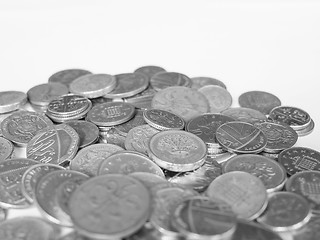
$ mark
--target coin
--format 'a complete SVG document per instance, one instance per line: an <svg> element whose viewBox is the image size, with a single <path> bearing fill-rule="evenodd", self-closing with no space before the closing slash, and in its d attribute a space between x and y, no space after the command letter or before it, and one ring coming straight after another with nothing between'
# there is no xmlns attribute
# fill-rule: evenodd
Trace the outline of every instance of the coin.
<svg viewBox="0 0 320 240"><path fill-rule="evenodd" d="M270 228L275 231L291 231L297 229L301 227L307 223L311 217L310 205L307 200L303 197L297 194L290 192L276 192L268 195L268 207L264 213L257 219L258 222Z"/></svg>
<svg viewBox="0 0 320 240"><path fill-rule="evenodd" d="M40 132L31 139L27 145L26 154L28 158L35 160L41 163L63 164L73 159L73 158L77 152L79 144L79 137L76 131L71 127L65 124L58 124L44 130Z"/></svg>
<svg viewBox="0 0 320 240"><path fill-rule="evenodd" d="M205 162L206 158L207 150L205 143L198 137L191 133L179 130L168 130L156 134L150 139L149 146L149 157L154 161L161 167L170 171L183 172L194 170L201 166Z"/></svg>
<svg viewBox="0 0 320 240"><path fill-rule="evenodd" d="M69 90L67 86L61 83L57 83L54 82L50 83L46 83L38 85L35 86L28 90L27 94L29 100L31 104L39 106L47 106L50 102L51 101L62 95L68 94Z"/></svg>
<svg viewBox="0 0 320 240"><path fill-rule="evenodd" d="M49 173L53 171L59 170L63 170L64 168L60 166L52 164L44 163L46 164L36 164L28 168L24 173L22 177L21 184L21 189L22 193L25 197L30 203L33 203L34 199L34 194L36 187L36 185L42 177Z"/></svg>
<svg viewBox="0 0 320 240"><path fill-rule="evenodd" d="M113 239L126 237L135 232L143 226L149 217L151 200L150 195L146 187L140 181L126 175L116 174L108 174L92 178L80 185L72 195L69 204L71 217L76 229L80 234L97 239Z"/></svg>
<svg viewBox="0 0 320 240"><path fill-rule="evenodd" d="M239 104L241 107L250 108L257 110L262 113L266 115L268 115L272 109L281 105L281 102L279 98L272 94L267 92L261 91L250 91L243 93L239 96L238 100Z"/></svg>
<svg viewBox="0 0 320 240"><path fill-rule="evenodd" d="M0 195L0 207L7 208L27 208L30 204L22 193L21 186L22 176L27 169L31 166L37 164L37 162L29 159L23 158L14 158L16 159L5 160L0 163L0 190L1 188Z"/></svg>
<svg viewBox="0 0 320 240"><path fill-rule="evenodd" d="M124 149L116 145L110 144L98 143L100 144L95 144L85 147L78 151L78 152L70 164L70 169L73 170L85 173L86 174L91 177L92 176L96 176L98 173L98 169L101 162L112 154L116 152L124 150Z"/></svg>
<svg viewBox="0 0 320 240"><path fill-rule="evenodd" d="M110 92L104 95L104 97L109 98L121 98L130 97L141 92L147 88L149 84L149 78L145 74L139 73L135 72L137 73L128 73L115 75L116 79L116 87Z"/></svg>
<svg viewBox="0 0 320 240"><path fill-rule="evenodd" d="M5 119L1 123L1 130L4 137L11 141L16 145L22 147L26 147L27 143L41 130L49 126L53 125L52 121L45 116L45 115L34 112L26 111L19 111L12 114Z"/></svg>
<svg viewBox="0 0 320 240"><path fill-rule="evenodd" d="M160 91L155 94L152 100L152 108L161 109L172 112L180 116L187 122L193 118L198 116L209 111L209 105L208 101L204 95L196 90L187 87L179 86L175 86L173 87L168 87Z"/></svg>
<svg viewBox="0 0 320 240"><path fill-rule="evenodd" d="M158 66L149 65L147 66L143 66L139 68L134 71L136 73L142 73L148 76L150 80L155 74L156 74L160 72L165 72L167 71L163 68Z"/></svg>
<svg viewBox="0 0 320 240"><path fill-rule="evenodd" d="M237 171L233 171L221 175L211 182L206 192L209 197L221 199L227 203L231 206L234 212L238 217L243 219L252 220L260 216L262 212L266 209L267 205L267 192L265 187L262 181L257 177L250 174L246 172Z"/></svg>
<svg viewBox="0 0 320 240"><path fill-rule="evenodd" d="M57 170L49 173L45 175L41 178L36 186L34 197L35 202L37 207L43 216L50 221L61 226L72 227L73 224L69 215L69 207L68 205L70 197L79 186L90 178L86 175L77 171L67 170Z"/></svg>
<svg viewBox="0 0 320 240"><path fill-rule="evenodd" d="M251 124L245 122L236 121L232 122L228 122L223 124L217 129L216 134L216 138L220 145L226 149L231 152L238 153L257 153L262 151L265 147L267 143L267 139L263 132Z"/></svg>
<svg viewBox="0 0 320 240"><path fill-rule="evenodd" d="M70 90L70 92L75 94L82 95L88 98L94 98L101 97L110 92L116 87L116 79L114 76L107 74L89 74L79 77L71 82L69 86Z"/></svg>
<svg viewBox="0 0 320 240"><path fill-rule="evenodd" d="M221 81L214 78L208 77L193 77L192 79L191 77L192 84L191 88L198 89L199 89L204 86L212 85L219 86L225 89L226 89L226 85Z"/></svg>
<svg viewBox="0 0 320 240"><path fill-rule="evenodd" d="M232 97L230 93L225 89L218 86L211 85L207 85L200 88L197 90L200 92L208 99L209 104L211 113L219 113L227 109L231 106L232 102Z"/></svg>
<svg viewBox="0 0 320 240"><path fill-rule="evenodd" d="M223 166L223 173L234 171L240 171L247 172L257 177L262 181L266 188L268 193L281 190L285 184L286 178L286 172L284 168L279 163L268 158L260 155L254 154L242 154L232 158L226 162Z"/></svg>
<svg viewBox="0 0 320 240"><path fill-rule="evenodd" d="M183 119L179 116L173 113L164 110L158 109L151 109L143 112L143 116L145 121L151 126L159 130L176 130L183 129L185 124Z"/></svg>
<svg viewBox="0 0 320 240"><path fill-rule="evenodd" d="M27 101L27 97L26 93L18 91L1 91L0 94L0 114L11 112L18 109L24 105Z"/></svg>
<svg viewBox="0 0 320 240"><path fill-rule="evenodd" d="M160 131L152 127L147 124L145 124L133 128L129 131L126 137L125 142L125 146L126 150L136 151L143 154L148 155L148 146L150 138L154 135Z"/></svg>
<svg viewBox="0 0 320 240"><path fill-rule="evenodd" d="M297 133L299 137L308 135L309 134L312 132L315 126L315 124L313 120L311 118L310 124L307 124L309 125L305 128L298 130L296 130L296 134Z"/></svg>
<svg viewBox="0 0 320 240"><path fill-rule="evenodd" d="M14 150L14 147L11 141L7 140L6 138L0 137L0 161L6 160L6 159L10 158Z"/></svg>
<svg viewBox="0 0 320 240"><path fill-rule="evenodd" d="M296 193L301 195L307 199L311 205L312 210L316 213L320 213L320 172L318 171L302 171L304 172L299 172L289 177L288 181L286 183L285 188L287 191Z"/></svg>
<svg viewBox="0 0 320 240"><path fill-rule="evenodd" d="M114 126L114 127L121 135L126 136L129 131L135 127L140 126L146 124L146 123L143 116L143 110L136 109L134 116L129 120L128 121L118 125Z"/></svg>
<svg viewBox="0 0 320 240"><path fill-rule="evenodd" d="M144 155L137 153L133 151L121 151L114 153L110 156L102 161L99 166L98 171L98 175L108 174L113 173L125 174L129 174L133 172L147 172L152 173L165 178L164 174L161 168L150 159Z"/></svg>
<svg viewBox="0 0 320 240"><path fill-rule="evenodd" d="M283 165L289 175L292 175L296 173L301 171L316 170L320 171L320 152L317 151L309 148L303 147L293 147L284 150L279 154L278 159L279 163Z"/></svg>
<svg viewBox="0 0 320 240"><path fill-rule="evenodd" d="M154 75L153 75L150 81L151 86L157 91L163 90L164 89L168 87L174 86L178 86L191 87L192 83L191 79L185 75L180 73L174 72L160 72Z"/></svg>
<svg viewBox="0 0 320 240"><path fill-rule="evenodd" d="M58 82L63 84L69 87L69 84L74 80L77 78L87 74L91 74L91 72L83 69L66 69L57 72L50 76L48 80L50 82Z"/></svg>
<svg viewBox="0 0 320 240"><path fill-rule="evenodd" d="M230 108L225 110L221 112L221 114L226 115L240 121L251 123L262 122L267 120L266 116L262 113L256 110L248 108L238 107L233 107L235 108Z"/></svg>

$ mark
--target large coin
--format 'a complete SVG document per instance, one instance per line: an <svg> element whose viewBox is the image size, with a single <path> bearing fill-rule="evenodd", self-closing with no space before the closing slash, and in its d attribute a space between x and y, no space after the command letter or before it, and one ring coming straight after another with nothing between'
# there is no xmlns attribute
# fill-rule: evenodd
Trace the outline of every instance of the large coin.
<svg viewBox="0 0 320 240"><path fill-rule="evenodd" d="M151 109L143 112L143 116L145 121L151 126L159 130L176 130L183 129L185 124L184 120L179 116L173 113L164 110L158 109Z"/></svg>
<svg viewBox="0 0 320 240"><path fill-rule="evenodd" d="M12 154L14 150L14 147L11 141L7 140L6 138L0 137L0 161L5 160L11 157Z"/></svg>
<svg viewBox="0 0 320 240"><path fill-rule="evenodd" d="M139 68L134 71L136 73L142 73L148 76L150 80L155 74L156 74L160 72L165 72L167 71L163 68L158 66L149 65L147 66L143 66Z"/></svg>
<svg viewBox="0 0 320 240"><path fill-rule="evenodd" d="M196 90L187 87L179 86L175 86L173 87L169 87L157 92L153 98L152 103L152 108L161 109L172 112L180 116L187 122L193 118L198 116L209 111L209 105L208 101L204 95Z"/></svg>
<svg viewBox="0 0 320 240"><path fill-rule="evenodd" d="M69 204L71 217L76 229L83 235L97 239L116 239L126 237L135 232L143 226L149 217L151 200L150 195L146 187L139 181L134 178L125 175L115 174L109 174L92 178L81 185L76 190L72 195Z"/></svg>
<svg viewBox="0 0 320 240"><path fill-rule="evenodd" d="M91 74L91 72L83 69L67 69L55 73L51 76L50 76L48 81L51 82L58 82L63 84L67 86L68 87L71 82L77 78L87 74Z"/></svg>
<svg viewBox="0 0 320 240"><path fill-rule="evenodd" d="M168 87L174 86L178 86L191 87L192 83L191 79L185 75L180 73L174 72L160 72L152 76L150 82L151 86L157 91L159 91Z"/></svg>
<svg viewBox="0 0 320 240"><path fill-rule="evenodd" d="M27 94L23 92L17 91L4 91L0 92L0 114L10 112L18 109L24 105L27 101Z"/></svg>
<svg viewBox="0 0 320 240"><path fill-rule="evenodd" d="M230 108L225 110L221 112L224 115L226 115L240 121L251 123L262 122L267 120L267 118L264 114L259 111L253 109L241 107L233 107L235 108Z"/></svg>
<svg viewBox="0 0 320 240"><path fill-rule="evenodd" d="M226 85L221 81L214 78L208 77L195 77L191 78L192 82L192 86L191 87L195 89L198 89L204 86L212 85L219 86L225 89L226 89Z"/></svg>

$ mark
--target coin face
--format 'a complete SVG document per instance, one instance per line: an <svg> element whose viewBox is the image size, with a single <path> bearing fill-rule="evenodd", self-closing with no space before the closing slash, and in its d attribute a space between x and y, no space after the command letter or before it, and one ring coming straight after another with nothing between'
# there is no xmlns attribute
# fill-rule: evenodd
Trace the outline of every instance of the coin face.
<svg viewBox="0 0 320 240"><path fill-rule="evenodd" d="M69 86L71 92L75 94L82 95L88 98L94 98L101 97L110 92L116 87L116 79L114 76L107 74L88 74L83 76L82 76L72 81Z"/></svg>
<svg viewBox="0 0 320 240"><path fill-rule="evenodd" d="M316 170L320 171L320 154L319 152L312 149L307 148L303 147L294 147L283 150L279 155L278 158L279 163L283 165L289 175L292 175L298 172L303 171Z"/></svg>
<svg viewBox="0 0 320 240"><path fill-rule="evenodd" d="M195 89L200 89L200 88L205 86L212 85L219 86L225 89L226 89L226 85L221 81L214 78L208 77L193 77L192 79L191 77L192 85L191 87Z"/></svg>
<svg viewBox="0 0 320 240"><path fill-rule="evenodd" d="M267 193L266 189L264 185L260 179L246 172L233 171L224 174L216 178L209 186L207 190L207 194L209 197L221 199L227 203L231 206L234 212L238 217L243 219L252 220L256 218L264 211L267 206Z"/></svg>
<svg viewBox="0 0 320 240"><path fill-rule="evenodd" d="M63 84L69 87L69 84L74 80L77 78L87 74L91 74L91 72L83 69L67 69L65 70L59 71L50 76L48 80L50 82L58 82Z"/></svg>
<svg viewBox="0 0 320 240"><path fill-rule="evenodd" d="M180 73L174 72L159 72L152 77L150 81L151 86L157 91L159 91L168 87L174 86L178 86L191 87L192 83L191 79L185 75Z"/></svg>
<svg viewBox="0 0 320 240"><path fill-rule="evenodd" d="M143 66L135 70L134 72L138 73L142 73L148 76L150 80L155 74L156 74L160 72L165 72L167 71L163 68L158 66L149 65L147 66Z"/></svg>
<svg viewBox="0 0 320 240"><path fill-rule="evenodd" d="M291 176L290 177L286 183L285 188L288 191L296 193L301 195L307 199L311 205L312 210L316 213L320 213L320 172L318 171L305 171L301 172L298 172Z"/></svg>
<svg viewBox="0 0 320 240"><path fill-rule="evenodd" d="M10 158L10 157L12 154L14 150L14 147L11 141L7 140L6 138L0 137L0 161L6 160L6 159Z"/></svg>
<svg viewBox="0 0 320 240"><path fill-rule="evenodd" d="M257 153L262 151L265 147L267 143L267 139L263 132L249 123L243 122L233 121L235 122L230 122L222 124L216 131L216 138L219 143L226 149L231 152L238 153Z"/></svg>
<svg viewBox="0 0 320 240"><path fill-rule="evenodd" d="M233 107L235 108L230 108L225 110L221 112L224 115L226 115L240 121L251 123L262 122L267 120L266 116L262 113L256 110L248 108L238 107Z"/></svg>
<svg viewBox="0 0 320 240"><path fill-rule="evenodd" d="M191 133L179 130L167 130L159 133L155 135L150 139L149 146L149 156L161 167L168 170L178 172L184 172L194 170L199 167L205 162L207 149L205 143L198 137Z"/></svg>
<svg viewBox="0 0 320 240"><path fill-rule="evenodd" d="M13 111L18 109L24 105L27 101L27 94L23 93L25 92L15 91L1 91L0 94L0 114L1 114Z"/></svg>
<svg viewBox="0 0 320 240"><path fill-rule="evenodd" d="M113 239L122 238L130 235L135 232L143 226L147 220L149 216L151 200L150 195L146 187L139 181L134 178L125 175L117 174L107 174L90 179L77 188L71 197L69 206L71 217L77 231L83 235L97 239Z"/></svg>
<svg viewBox="0 0 320 240"><path fill-rule="evenodd" d="M34 112L26 111L19 111L12 114L2 121L1 126L1 130L4 137L11 141L18 146L26 147L27 143L40 131L43 129L53 125L52 121L42 114Z"/></svg>
<svg viewBox="0 0 320 240"><path fill-rule="evenodd" d="M176 86L174 87L168 87L156 93L152 100L152 108L161 109L172 112L180 116L187 122L193 118L198 116L209 111L209 105L208 101L204 95L196 90L186 87Z"/></svg>
<svg viewBox="0 0 320 240"><path fill-rule="evenodd" d="M77 152L79 144L79 137L76 131L71 127L65 124L58 124L44 130L40 132L35 136L31 139L27 145L27 157L34 160L38 161L40 163L63 164L69 161L74 157Z"/></svg>
<svg viewBox="0 0 320 240"><path fill-rule="evenodd" d="M279 98L272 94L267 92L261 91L249 91L240 95L238 101L240 106L242 107L249 108L257 110L266 115L269 114L272 109L281 105L281 102Z"/></svg>
<svg viewBox="0 0 320 240"><path fill-rule="evenodd" d="M172 130L177 129L175 130L183 129L185 124L183 119L177 115L173 113L164 110L158 109L151 109L143 112L143 116L145 121L151 126L157 129L162 130Z"/></svg>

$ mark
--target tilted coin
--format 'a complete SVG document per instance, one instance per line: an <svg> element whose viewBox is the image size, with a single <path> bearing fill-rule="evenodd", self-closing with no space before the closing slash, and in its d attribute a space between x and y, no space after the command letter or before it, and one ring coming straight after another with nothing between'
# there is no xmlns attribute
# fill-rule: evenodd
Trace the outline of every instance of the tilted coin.
<svg viewBox="0 0 320 240"><path fill-rule="evenodd" d="M148 76L150 80L155 74L156 74L160 72L165 72L167 71L163 68L158 66L149 65L147 66L143 66L135 70L134 72L141 73L142 73Z"/></svg>
<svg viewBox="0 0 320 240"><path fill-rule="evenodd" d="M257 177L250 174L246 172L237 171L234 171L223 174L212 181L207 190L207 194L209 197L221 199L227 203L231 206L234 212L238 217L243 219L252 220L260 216L262 212L266 209L267 205L267 192L265 187L261 180Z"/></svg>
<svg viewBox="0 0 320 240"><path fill-rule="evenodd" d="M45 83L43 84L37 85L28 90L27 94L28 96L29 102L34 105L41 106L47 106L50 102L51 101L58 97L62 95L68 94L69 90L67 86L61 83Z"/></svg>
<svg viewBox="0 0 320 240"><path fill-rule="evenodd" d="M272 109L281 105L281 102L279 98L272 94L267 92L261 91L250 91L243 93L239 96L238 100L239 104L241 107L250 108L257 110L261 112L266 115L268 115Z"/></svg>
<svg viewBox="0 0 320 240"><path fill-rule="evenodd" d="M210 85L214 85L219 86L225 89L226 89L226 85L221 81L214 78L208 77L193 77L192 79L191 77L192 85L191 87L195 89L198 89L204 86Z"/></svg>
<svg viewBox="0 0 320 240"><path fill-rule="evenodd" d="M179 116L173 113L164 110L158 109L151 109L143 112L143 116L145 121L151 126L159 130L176 130L183 129L185 124L184 120Z"/></svg>
<svg viewBox="0 0 320 240"><path fill-rule="evenodd" d="M79 144L79 137L76 131L71 127L65 124L59 124L43 130L36 135L28 142L27 147L27 157L31 159L35 160L41 163L63 164L73 159L73 158L77 152Z"/></svg>
<svg viewBox="0 0 320 240"><path fill-rule="evenodd" d="M218 86L210 85L206 86L204 86L197 90L200 92L208 99L209 104L211 113L219 113L227 109L231 106L232 102L232 97L230 93L225 89Z"/></svg>
<svg viewBox="0 0 320 240"><path fill-rule="evenodd" d="M284 106L274 107L270 112L269 117L274 120L277 121L287 124L293 128L294 130L298 130L303 129L309 125L311 121L311 118L309 114L305 111L296 107Z"/></svg>
<svg viewBox="0 0 320 240"><path fill-rule="evenodd" d="M136 179L126 175L116 174L108 174L92 178L87 181L78 187L72 195L69 204L71 217L77 231L83 235L97 239L114 239L126 237L135 232L143 226L149 217L151 200L150 195L147 189L141 182Z"/></svg>
<svg viewBox="0 0 320 240"><path fill-rule="evenodd" d="M17 91L1 91L0 94L0 113L6 113L11 112L18 109L24 105L27 101L27 94L23 92Z"/></svg>
<svg viewBox="0 0 320 240"><path fill-rule="evenodd" d="M34 194L36 187L36 185L42 177L49 173L53 171L60 170L64 170L64 168L60 166L52 164L44 163L46 164L36 164L28 168L24 173L22 177L21 184L21 189L22 193L31 204L34 200Z"/></svg>
<svg viewBox="0 0 320 240"><path fill-rule="evenodd" d="M87 116L87 120L90 121L98 126L107 126L105 127L121 124L129 120L134 116L135 110L135 109L131 104L122 102L112 102L110 103L105 103L97 105L90 110Z"/></svg>
<svg viewBox="0 0 320 240"><path fill-rule="evenodd" d="M64 122L71 127L76 131L79 136L79 148L82 148L94 143L98 140L99 135L99 131L98 127L94 124L90 122L82 120L75 120L71 121Z"/></svg>
<svg viewBox="0 0 320 240"><path fill-rule="evenodd" d="M129 120L128 121L118 125L114 126L114 127L121 135L126 136L127 134L132 128L146 124L146 123L143 116L143 110L136 109L134 116Z"/></svg>
<svg viewBox="0 0 320 240"><path fill-rule="evenodd" d="M133 128L129 131L126 137L125 142L125 146L126 150L136 151L143 154L148 155L148 146L150 138L154 135L160 131L152 127L147 124L145 124Z"/></svg>
<svg viewBox="0 0 320 240"><path fill-rule="evenodd" d="M249 123L237 121L232 122L228 122L223 124L217 129L216 134L216 138L220 145L226 149L231 152L238 153L257 153L262 151L265 147L267 143L267 139L261 130Z"/></svg>
<svg viewBox="0 0 320 240"><path fill-rule="evenodd" d="M90 145L81 149L76 155L70 164L70 169L73 170L77 171L82 172L90 176L96 176L98 173L98 169L101 162L103 161L112 154L116 152L124 150L124 149L116 145L110 144L98 143L100 144L96 144Z"/></svg>
<svg viewBox="0 0 320 240"><path fill-rule="evenodd" d="M31 166L37 164L37 162L29 159L23 158L14 158L16 159L5 160L0 163L0 180L1 178L0 185L0 207L7 208L26 208L30 206L30 204L22 193L21 187L22 177L25 171Z"/></svg>
<svg viewBox="0 0 320 240"><path fill-rule="evenodd" d="M133 173L129 173L129 176L137 179L143 183L148 189L150 189L154 186L159 183L162 183L167 181L165 178L160 176L153 173L147 172L131 172Z"/></svg>
<svg viewBox="0 0 320 240"><path fill-rule="evenodd" d="M160 91L155 94L152 100L152 108L161 109L172 112L180 116L187 122L193 118L198 116L209 111L209 105L208 101L204 95L198 91L187 87L179 86L175 86L173 87L168 87Z"/></svg>
<svg viewBox="0 0 320 240"><path fill-rule="evenodd" d="M311 205L312 210L316 213L320 213L320 171L302 171L304 172L300 172L293 174L295 175L290 176L285 186L286 191L288 191L296 193L301 195L307 199Z"/></svg>
<svg viewBox="0 0 320 240"><path fill-rule="evenodd" d="M116 79L114 76L107 74L88 74L83 76L82 76L72 81L69 86L71 94L72 93L82 95L88 98L94 98L101 97L110 92L116 87Z"/></svg>
<svg viewBox="0 0 320 240"><path fill-rule="evenodd" d="M163 131L156 134L150 139L149 146L149 157L154 161L161 167L170 171L183 172L194 170L202 165L206 161L207 148L204 142L198 137L191 133L180 130L170 130L166 131Z"/></svg>
<svg viewBox="0 0 320 240"><path fill-rule="evenodd" d="M149 84L149 78L145 74L139 73L135 72L137 73L128 73L115 75L116 79L116 85L114 89L110 92L104 95L104 97L109 98L123 98L130 97L141 92L147 88Z"/></svg>
<svg viewBox="0 0 320 240"><path fill-rule="evenodd" d="M187 239L193 240L218 239L228 239L232 236L236 229L236 218L234 214L230 205L223 201L218 199L210 198L203 196L196 196L185 200L178 205L174 211L172 216L171 223L174 228L185 235Z"/></svg>
<svg viewBox="0 0 320 240"><path fill-rule="evenodd" d="M77 78L87 74L91 74L91 72L83 69L66 69L57 72L50 76L48 80L50 82L58 82L63 84L69 87L69 84L74 80Z"/></svg>
<svg viewBox="0 0 320 240"><path fill-rule="evenodd" d="M150 85L157 91L159 91L168 87L174 86L178 86L191 87L192 83L191 79L185 75L180 73L174 72L160 72L154 75L153 75L150 81Z"/></svg>
<svg viewBox="0 0 320 240"><path fill-rule="evenodd" d="M301 228L297 230L293 233L293 239L296 240L313 240L320 239L320 231L319 233L320 225L320 217L318 216L312 216L308 223L306 223L306 225Z"/></svg>
<svg viewBox="0 0 320 240"><path fill-rule="evenodd" d="M297 229L301 227L307 223L311 217L310 205L307 200L303 197L297 194L290 192L279 192L275 193L269 194L268 199L268 207L264 213L257 219L258 222L275 231L291 231Z"/></svg>
<svg viewBox="0 0 320 240"><path fill-rule="evenodd" d="M0 239L7 240L15 240L19 239L30 240L54 240L57 235L59 235L59 229L53 225L50 224L41 218L35 217L18 217L16 218L10 219L1 223L0 224Z"/></svg>
<svg viewBox="0 0 320 240"><path fill-rule="evenodd" d="M221 114L226 115L230 117L232 117L237 120L240 121L251 123L262 122L267 120L267 118L264 114L259 111L253 109L241 107L234 107L225 110L221 112Z"/></svg>
<svg viewBox="0 0 320 240"><path fill-rule="evenodd" d="M7 140L6 138L0 137L0 161L5 160L11 157L12 154L14 150L14 146L11 141Z"/></svg>
<svg viewBox="0 0 320 240"><path fill-rule="evenodd" d="M150 84L145 90L131 97L125 98L124 97L124 101L131 104L137 108L140 109L145 110L150 109L152 108L151 103L152 105L152 100L154 96L157 91L152 88Z"/></svg>
<svg viewBox="0 0 320 240"><path fill-rule="evenodd" d="M283 165L289 175L292 175L298 172L302 171L315 170L320 171L320 152L317 151L309 148L303 147L293 147L284 150L279 154L278 159L279 163Z"/></svg>
<svg viewBox="0 0 320 240"><path fill-rule="evenodd" d="M72 227L73 224L69 215L69 200L74 191L82 184L90 178L86 175L77 171L67 170L56 170L45 175L41 178L36 186L34 197L37 207L43 216L50 221L61 226Z"/></svg>
<svg viewBox="0 0 320 240"><path fill-rule="evenodd" d="M284 168L279 163L264 156L259 155L255 154L242 154L232 158L226 162L223 166L223 173L234 171L240 171L247 172L257 177L262 181L266 188L268 193L281 190L285 184L286 178L286 172Z"/></svg>
<svg viewBox="0 0 320 240"><path fill-rule="evenodd" d="M7 117L1 124L1 130L4 137L11 141L18 146L25 147L30 140L40 131L43 129L53 125L52 121L44 115L39 113L27 111L18 111Z"/></svg>

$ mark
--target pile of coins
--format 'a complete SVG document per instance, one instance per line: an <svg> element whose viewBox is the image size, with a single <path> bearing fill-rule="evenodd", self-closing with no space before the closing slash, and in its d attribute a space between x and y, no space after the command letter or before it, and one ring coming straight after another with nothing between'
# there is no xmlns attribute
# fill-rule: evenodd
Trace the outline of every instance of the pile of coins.
<svg viewBox="0 0 320 240"><path fill-rule="evenodd" d="M312 149L295 145L298 138L311 133L315 125L310 115L305 111L296 107L282 106L280 99L271 93L260 91L245 92L238 99L239 107L232 107L233 98L222 81L208 77L191 78L178 72L169 72L158 66L143 66L132 72L115 75L95 74L83 69L67 69L53 74L46 83L33 87L26 93L15 91L0 92L0 119L1 123L0 152L0 239L7 240L25 238L34 240L143 239L231 240L246 239L319 239L320 214L320 153ZM36 207L42 217L23 216L11 218L9 212ZM25 149L25 154L18 156L19 149Z"/></svg>

